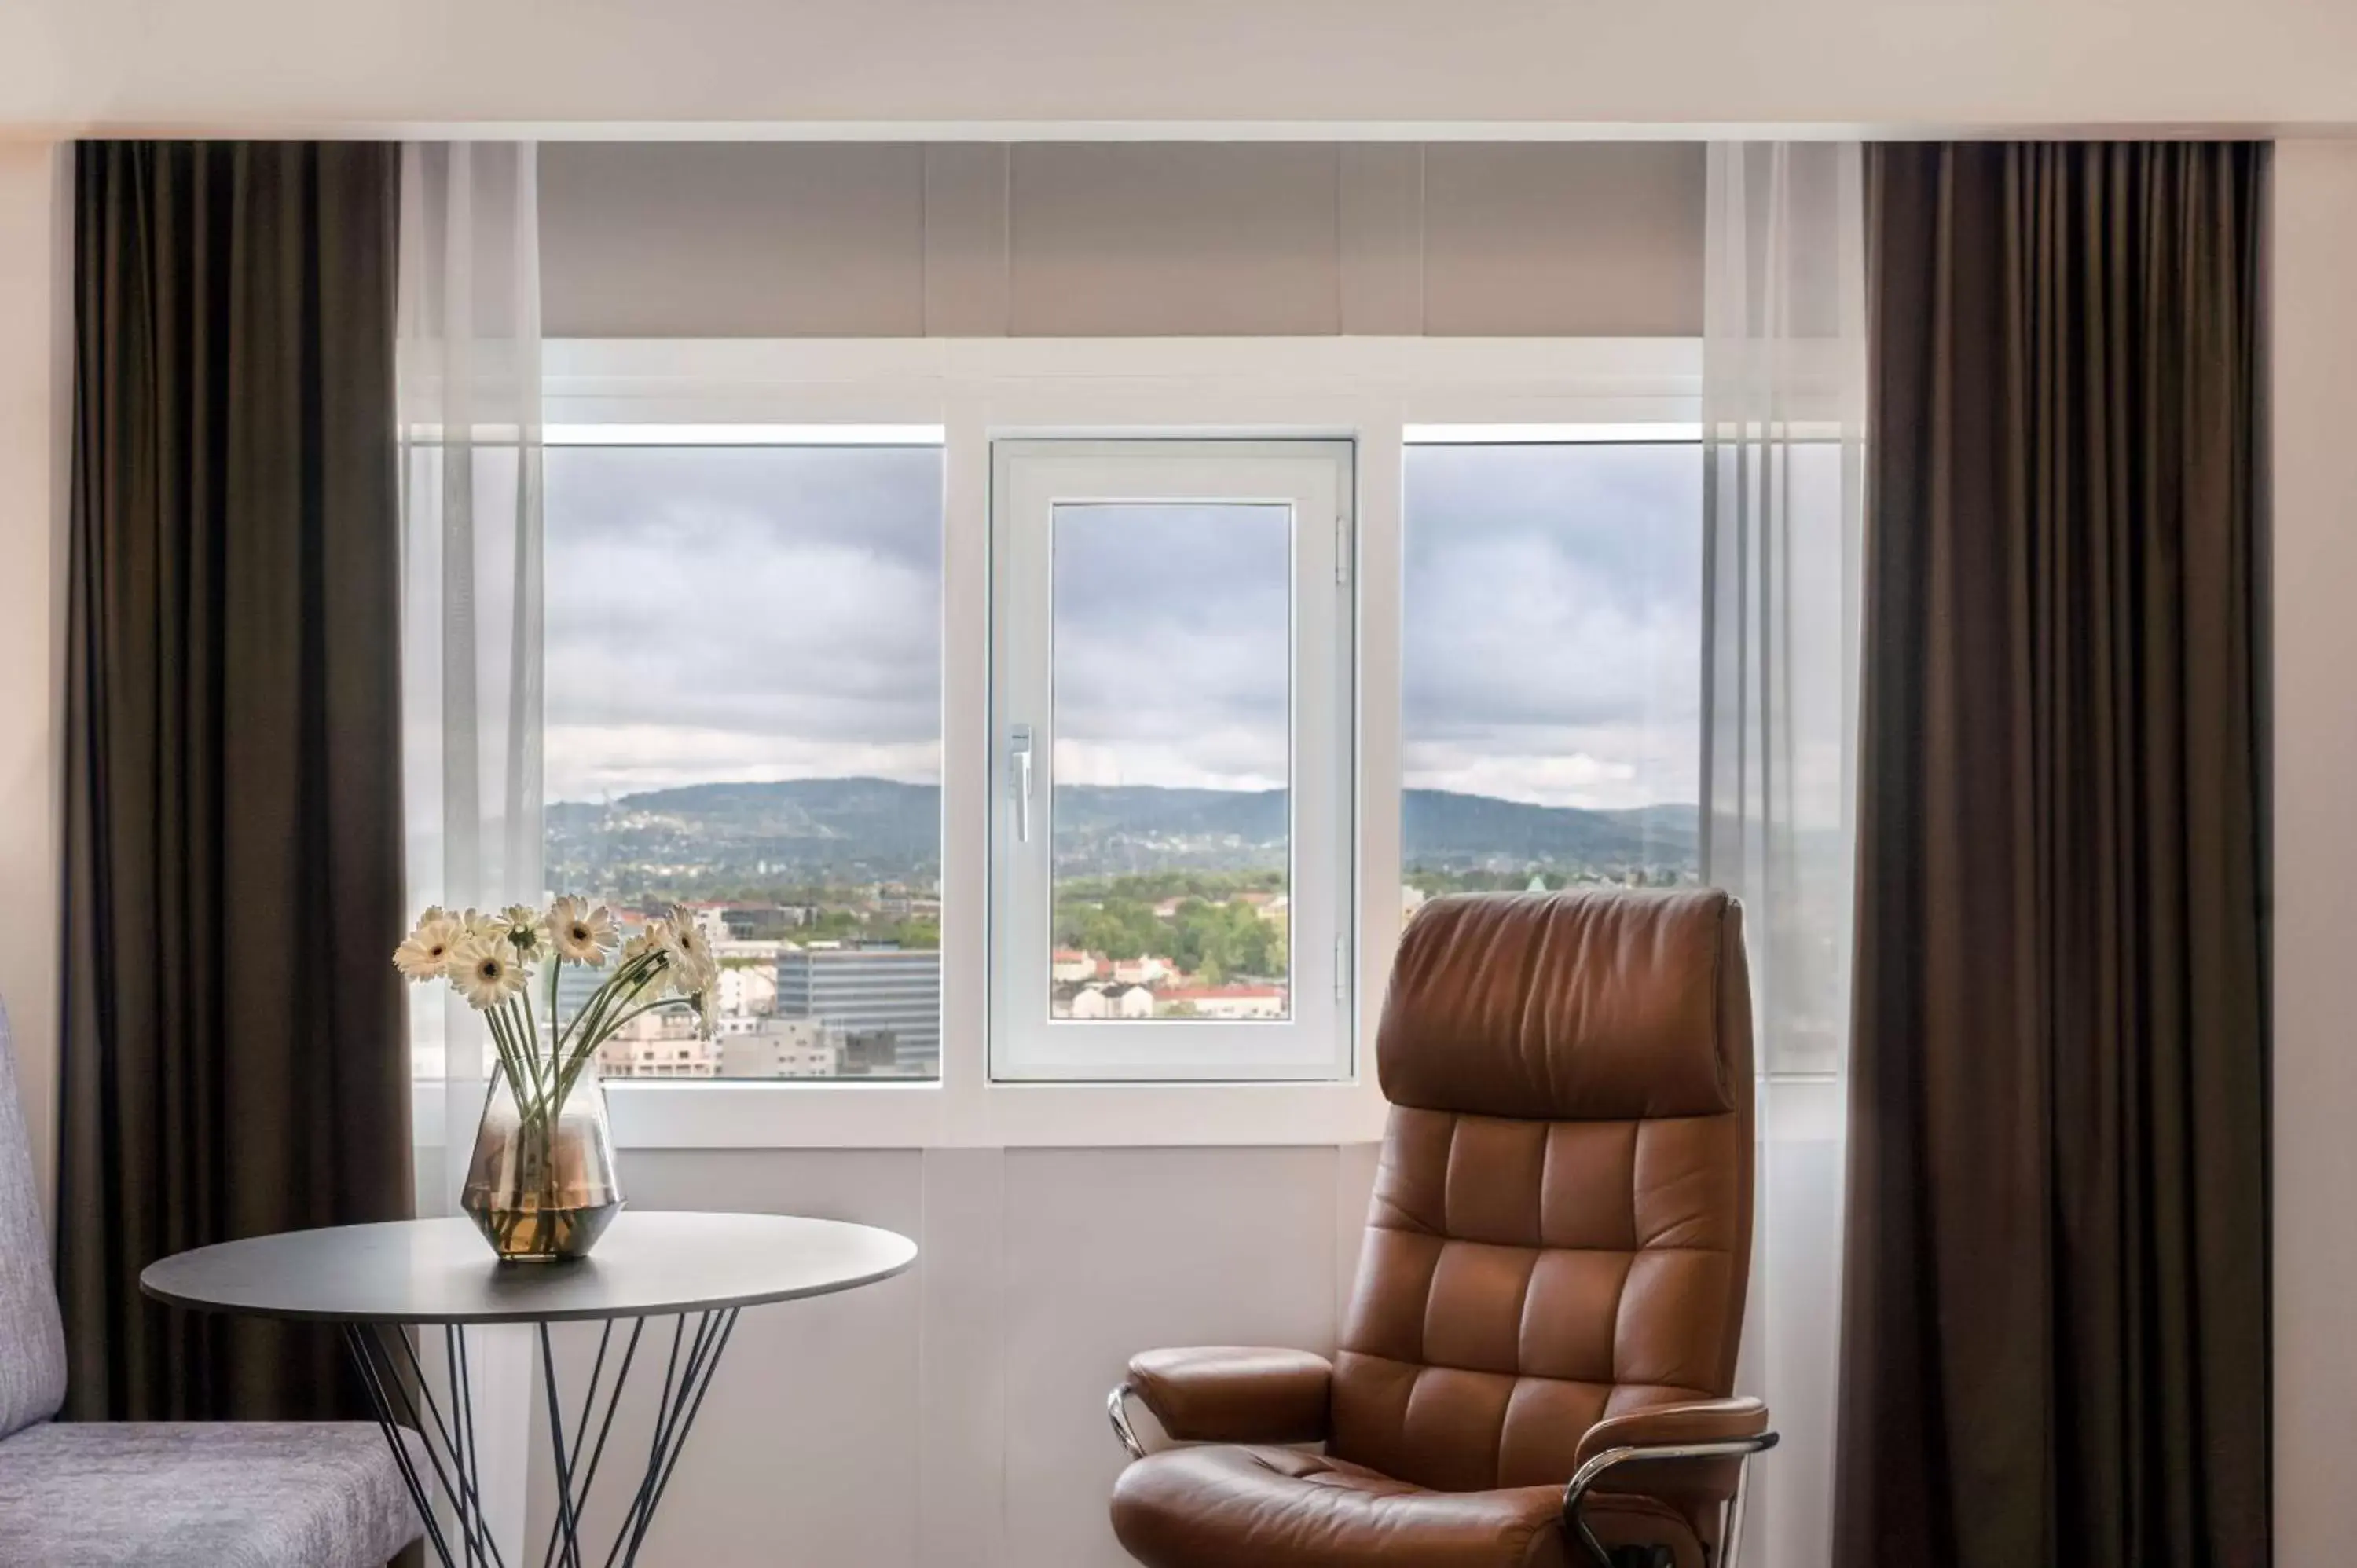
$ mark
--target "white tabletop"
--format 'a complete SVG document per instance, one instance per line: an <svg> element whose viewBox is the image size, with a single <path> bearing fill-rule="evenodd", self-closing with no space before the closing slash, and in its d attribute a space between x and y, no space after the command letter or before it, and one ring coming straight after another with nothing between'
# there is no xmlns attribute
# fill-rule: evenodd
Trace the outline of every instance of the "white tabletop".
<svg viewBox="0 0 2357 1568"><path fill-rule="evenodd" d="M186 1251L151 1264L140 1277L145 1294L178 1306L272 1318L403 1324L527 1323L623 1318L738 1307L834 1293L886 1279L909 1267L918 1251L912 1240L888 1230L830 1220L757 1214L626 1212L615 1218L589 1259L560 1263L500 1263L472 1223L463 1217L339 1227L250 1239Z"/></svg>

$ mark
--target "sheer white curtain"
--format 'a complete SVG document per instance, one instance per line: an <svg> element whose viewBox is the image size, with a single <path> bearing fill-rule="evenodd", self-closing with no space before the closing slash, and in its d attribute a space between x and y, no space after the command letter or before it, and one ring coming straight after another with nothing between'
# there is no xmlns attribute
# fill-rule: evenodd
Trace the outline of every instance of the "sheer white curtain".
<svg viewBox="0 0 2357 1568"><path fill-rule="evenodd" d="M1757 1464L1749 1568L1818 1568L1829 1556L1842 1215L1843 1065L1848 1031L1866 357L1862 156L1856 144L1716 145L1709 150L1703 411L1705 445L1704 875L1744 902L1754 988L1761 1096L1758 1239L1742 1374L1747 1389L1770 1400L1785 1444Z"/></svg>
<svg viewBox="0 0 2357 1568"><path fill-rule="evenodd" d="M490 908L542 897L543 554L539 266L535 147L530 144L421 143L404 148L397 358L404 523L404 751L410 896L414 905ZM412 1021L420 1078L442 1082L440 1116L422 1106L419 1148L424 1211L452 1213L486 1083L481 1026L447 987L416 991Z"/></svg>

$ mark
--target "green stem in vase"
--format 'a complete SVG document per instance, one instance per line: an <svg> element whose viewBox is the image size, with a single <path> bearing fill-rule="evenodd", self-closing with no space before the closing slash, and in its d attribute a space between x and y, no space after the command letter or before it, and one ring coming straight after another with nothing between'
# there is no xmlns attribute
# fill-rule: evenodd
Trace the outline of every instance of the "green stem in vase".
<svg viewBox="0 0 2357 1568"><path fill-rule="evenodd" d="M650 976L661 969L664 961L660 953L649 952L620 962L613 975L599 987L569 1032L574 1037L573 1054L585 1054L597 1048L620 1023L608 1023L608 1015L613 1007L626 1004ZM560 1056L563 1052L564 1039L560 1038Z"/></svg>
<svg viewBox="0 0 2357 1568"><path fill-rule="evenodd" d="M683 1005L683 998L664 997L640 1005L614 1019L598 1036L579 1043L560 1067L554 1100L560 1112L589 1065L598 1047L614 1033L637 1017L662 1008Z"/></svg>
<svg viewBox="0 0 2357 1568"><path fill-rule="evenodd" d="M670 1002L661 998L612 1017L613 1009L626 1004L665 963L661 953L646 953L624 961L597 993L563 1036L555 1058L554 1101L560 1109L597 1049L624 1025L642 1014Z"/></svg>
<svg viewBox="0 0 2357 1568"><path fill-rule="evenodd" d="M519 1059L503 1018L496 1009L485 1013L486 1025L500 1061L500 1070L521 1104L526 1091L522 1075L524 1069Z"/></svg>
<svg viewBox="0 0 2357 1568"><path fill-rule="evenodd" d="M530 1076L533 1094L537 1095L543 1090L537 1046L537 1028L528 999L528 993L522 993L504 1005L509 1014L508 1026L518 1053Z"/></svg>
<svg viewBox="0 0 2357 1568"><path fill-rule="evenodd" d="M561 1061L565 1051L565 1037L558 1015L558 989L563 965L561 961L553 955L548 967L547 1006L552 1062Z"/></svg>

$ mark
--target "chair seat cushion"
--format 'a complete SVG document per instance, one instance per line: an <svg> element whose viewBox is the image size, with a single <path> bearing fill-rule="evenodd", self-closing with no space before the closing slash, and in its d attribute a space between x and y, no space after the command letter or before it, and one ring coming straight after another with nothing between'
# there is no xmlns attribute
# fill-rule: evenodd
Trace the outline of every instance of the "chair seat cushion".
<svg viewBox="0 0 2357 1568"><path fill-rule="evenodd" d="M143 1568L380 1568L421 1533L416 1515L384 1437L377 1425L358 1423L52 1423L32 1426L0 1443L0 1555L11 1568L93 1568L136 1564ZM412 1452L424 1463L413 1433Z"/></svg>
<svg viewBox="0 0 2357 1568"><path fill-rule="evenodd" d="M1116 1483L1112 1508L1114 1529L1123 1546L1146 1568L1586 1568L1586 1559L1567 1552L1561 1521L1561 1487L1533 1487L1468 1492L1428 1491L1329 1455L1286 1447L1208 1445L1175 1448L1133 1463ZM1683 1515L1649 1498L1596 1498L1587 1509L1588 1521L1609 1546L1644 1541L1670 1545L1680 1568L1702 1568L1703 1550Z"/></svg>

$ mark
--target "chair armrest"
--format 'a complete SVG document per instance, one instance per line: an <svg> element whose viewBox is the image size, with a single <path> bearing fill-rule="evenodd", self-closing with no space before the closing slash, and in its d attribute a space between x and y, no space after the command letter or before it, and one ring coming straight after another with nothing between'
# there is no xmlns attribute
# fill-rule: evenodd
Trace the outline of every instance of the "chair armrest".
<svg viewBox="0 0 2357 1568"><path fill-rule="evenodd" d="M1598 1422L1582 1438L1575 1454L1575 1469L1613 1449L1728 1442L1759 1436L1769 1430L1769 1411L1757 1398L1738 1397L1644 1407Z"/></svg>
<svg viewBox="0 0 2357 1568"><path fill-rule="evenodd" d="M1658 1496L1683 1508L1726 1508L1719 1562L1736 1563L1740 1541L1745 1474L1751 1457L1776 1445L1780 1436L1768 1427L1768 1408L1759 1400L1746 1397L1653 1406L1599 1421L1583 1438L1575 1453L1576 1470L1564 1493L1563 1514L1566 1528L1597 1563L1609 1568L1609 1558L1578 1513L1585 1497L1609 1472L1618 1471L1611 1488Z"/></svg>
<svg viewBox="0 0 2357 1568"><path fill-rule="evenodd" d="M1221 1347L1146 1351L1130 1360L1127 1381L1112 1401L1117 1432L1125 1424L1119 1412L1123 1393L1135 1393L1153 1413L1171 1438L1187 1442L1288 1443L1318 1440L1327 1434L1331 1368L1327 1359L1299 1350ZM1135 1440L1125 1434L1125 1443L1135 1451Z"/></svg>

